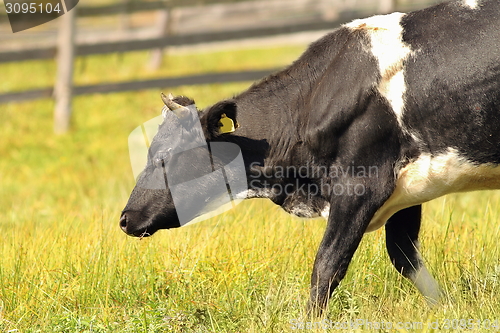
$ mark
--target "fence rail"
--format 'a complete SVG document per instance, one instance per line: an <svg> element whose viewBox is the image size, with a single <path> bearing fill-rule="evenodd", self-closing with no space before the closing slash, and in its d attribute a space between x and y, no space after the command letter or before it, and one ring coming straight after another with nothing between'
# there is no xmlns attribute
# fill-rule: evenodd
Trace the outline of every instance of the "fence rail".
<svg viewBox="0 0 500 333"><path fill-rule="evenodd" d="M79 86L73 87L73 96L98 93L108 93L129 91L162 87L166 88L187 85L195 85L234 82L254 81L262 78L269 74L279 69L269 70L242 71L238 72L211 73L209 74L188 76L165 78L155 79L102 84ZM27 91L8 93L0 95L0 103L17 102L21 101L34 100L44 98L49 98L53 96L54 88L42 88Z"/></svg>
<svg viewBox="0 0 500 333"><path fill-rule="evenodd" d="M264 27L234 31L230 31L167 36L163 37L112 42L76 45L76 56L82 56L98 54L115 53L143 50L176 46L192 45L204 43L237 40L252 38L266 37L301 32L331 29L354 18L359 17L352 13L350 17L346 16L339 20L333 21L316 21L277 27ZM17 62L27 60L53 59L57 52L57 46L52 47L31 49L23 49L22 52L18 51L14 51L0 52L0 63L5 62Z"/></svg>

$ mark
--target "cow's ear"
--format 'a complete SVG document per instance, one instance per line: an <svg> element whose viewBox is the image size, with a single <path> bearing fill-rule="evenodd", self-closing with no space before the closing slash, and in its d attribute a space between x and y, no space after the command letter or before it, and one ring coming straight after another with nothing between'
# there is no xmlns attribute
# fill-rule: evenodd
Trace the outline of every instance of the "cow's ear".
<svg viewBox="0 0 500 333"><path fill-rule="evenodd" d="M208 139L212 139L222 135L234 132L239 126L237 119L237 103L233 100L226 100L218 103L214 105L204 112L202 119L202 124L205 130Z"/></svg>

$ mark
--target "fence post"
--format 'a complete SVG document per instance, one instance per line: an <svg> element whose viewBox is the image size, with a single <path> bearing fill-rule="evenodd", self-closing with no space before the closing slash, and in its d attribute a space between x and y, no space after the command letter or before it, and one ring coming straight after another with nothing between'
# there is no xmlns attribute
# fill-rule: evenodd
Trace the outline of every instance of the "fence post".
<svg viewBox="0 0 500 333"><path fill-rule="evenodd" d="M122 32L126 31L131 28L130 27L131 25L129 9L130 3L133 1L127 0L122 0L121 2L122 8L122 12L120 13L119 20L119 28Z"/></svg>
<svg viewBox="0 0 500 333"><path fill-rule="evenodd" d="M159 12L158 25L159 37L170 36L172 35L173 23L173 9L170 0L166 4L166 8ZM161 66L164 48L159 48L151 51L151 55L149 67L154 70L158 69Z"/></svg>
<svg viewBox="0 0 500 333"><path fill-rule="evenodd" d="M76 11L76 7L71 10L66 12L60 19L61 20L58 33L57 50L57 68L56 81L54 89L55 106L54 119L54 129L55 133L65 133L69 129L71 114L72 95L73 85L73 72L75 49Z"/></svg>
<svg viewBox="0 0 500 333"><path fill-rule="evenodd" d="M395 11L397 3L397 0L379 0L378 11L381 14L386 14Z"/></svg>

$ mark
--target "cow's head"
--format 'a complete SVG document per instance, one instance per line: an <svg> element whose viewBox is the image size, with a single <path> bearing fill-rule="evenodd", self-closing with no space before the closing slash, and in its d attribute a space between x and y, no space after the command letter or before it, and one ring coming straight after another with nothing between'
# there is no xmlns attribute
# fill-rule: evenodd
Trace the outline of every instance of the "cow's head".
<svg viewBox="0 0 500 333"><path fill-rule="evenodd" d="M160 229L176 228L227 202L227 198L246 190L246 178L241 155L237 145L226 142L211 142L214 138L226 135L226 131L231 132L234 128L224 129L223 123L236 125L236 106L230 102L218 103L203 113L197 110L192 99L184 97L167 97L161 94L165 106L162 113L164 118L148 150L147 164L140 175L120 218L120 226L124 232L131 236L142 237L149 236ZM229 183L235 186L228 191Z"/></svg>

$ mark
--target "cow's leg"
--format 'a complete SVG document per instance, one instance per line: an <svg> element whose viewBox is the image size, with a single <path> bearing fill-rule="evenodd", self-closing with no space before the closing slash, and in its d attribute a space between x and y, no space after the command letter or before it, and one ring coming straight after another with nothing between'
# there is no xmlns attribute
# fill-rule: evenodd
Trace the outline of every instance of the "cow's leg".
<svg viewBox="0 0 500 333"><path fill-rule="evenodd" d="M430 305L434 305L439 301L440 291L438 284L430 274L424 264L418 250L419 247L418 238L421 220L421 205L405 208L398 212L391 217L386 225L386 247L391 260L397 271L410 280L418 289L426 299Z"/></svg>
<svg viewBox="0 0 500 333"><path fill-rule="evenodd" d="M349 264L362 238L368 224L376 211L382 204L386 198L377 200L363 196L355 196L338 198L332 202L325 232L317 253L312 272L310 298L308 306L308 315L319 316L327 305L329 299L333 291L338 285L345 275Z"/></svg>

